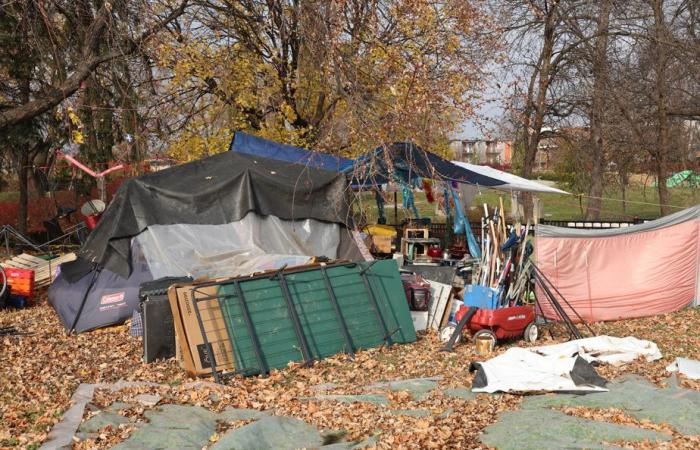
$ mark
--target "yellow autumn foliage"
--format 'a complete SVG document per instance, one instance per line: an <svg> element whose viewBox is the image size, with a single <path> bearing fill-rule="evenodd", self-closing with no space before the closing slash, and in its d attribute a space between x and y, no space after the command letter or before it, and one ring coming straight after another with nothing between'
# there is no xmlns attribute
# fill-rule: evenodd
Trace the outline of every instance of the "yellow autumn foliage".
<svg viewBox="0 0 700 450"><path fill-rule="evenodd" d="M391 0L381 5L372 2L365 16L353 16L356 12L345 2L329 3L312 0L293 2L277 0L283 7L285 28L269 21L265 3L255 3L260 10L249 11L245 5L235 3L235 14L223 8L207 32L205 19L194 28L159 44L157 65L172 75L166 86L169 95L189 100L167 112L183 124L170 141L168 153L177 159L189 160L226 150L234 132L241 130L274 140L346 156L354 156L381 144L402 140L412 140L442 154L447 150L447 136L472 113L472 100L481 80L480 62L495 46L481 33L472 32L487 27L487 19L478 8L479 2L412 0ZM261 18L257 21L241 22L253 12ZM347 16L363 22L349 24L344 21ZM288 28L293 26L296 39L290 38ZM284 44L281 30L286 30L288 42ZM347 28L351 25L358 28L349 34Z"/></svg>

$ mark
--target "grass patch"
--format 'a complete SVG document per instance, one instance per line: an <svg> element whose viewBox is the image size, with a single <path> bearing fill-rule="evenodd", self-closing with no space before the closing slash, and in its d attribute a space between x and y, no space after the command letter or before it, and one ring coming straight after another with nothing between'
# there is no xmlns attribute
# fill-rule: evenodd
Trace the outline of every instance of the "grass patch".
<svg viewBox="0 0 700 450"><path fill-rule="evenodd" d="M9 201L18 201L19 199L19 192L17 191L3 191L5 192L0 192L0 202Z"/></svg>
<svg viewBox="0 0 700 450"><path fill-rule="evenodd" d="M605 190L601 207L601 220L613 220L630 221L635 218L646 219L654 219L660 217L658 193L654 187L635 184L627 188L624 203L622 199L622 193L618 187L610 187ZM585 196L552 194L537 194L543 205L543 220L580 220L584 218L588 200ZM483 188L475 197L469 212L470 220L477 221L482 214L484 202L493 207L499 204L499 196L503 199L506 210L510 212L510 193ZM673 213L700 203L700 189L685 187L670 188L670 205ZM415 191L414 194L416 207L421 217L431 218L434 223L445 223L445 216L437 213L435 204L428 203L424 192ZM378 217L376 203L372 193L366 192L361 195L355 207L355 212L362 208L367 218L367 223L376 223ZM385 203L385 216L389 224L399 223L413 215L402 208L402 195L399 191L397 195L397 209L395 217L393 201Z"/></svg>

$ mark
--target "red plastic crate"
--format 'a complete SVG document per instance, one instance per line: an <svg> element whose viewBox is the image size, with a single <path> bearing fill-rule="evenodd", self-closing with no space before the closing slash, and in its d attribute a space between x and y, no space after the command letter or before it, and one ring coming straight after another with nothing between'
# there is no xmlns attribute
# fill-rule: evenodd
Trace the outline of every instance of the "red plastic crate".
<svg viewBox="0 0 700 450"><path fill-rule="evenodd" d="M7 278L8 285L10 285L12 294L24 296L28 297L30 300L34 295L34 288L35 274L34 270L29 269L9 268L4 268Z"/></svg>

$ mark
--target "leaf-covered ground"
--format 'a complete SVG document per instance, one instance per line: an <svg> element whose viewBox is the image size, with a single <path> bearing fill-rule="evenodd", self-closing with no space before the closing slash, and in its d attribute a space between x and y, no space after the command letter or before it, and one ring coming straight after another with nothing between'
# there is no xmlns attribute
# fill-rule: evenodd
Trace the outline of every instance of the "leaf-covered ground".
<svg viewBox="0 0 700 450"><path fill-rule="evenodd" d="M80 383L111 382L126 380L158 382L161 386L125 389L118 392L97 391L95 404L105 406L116 400L130 402L140 393L159 393L162 403L199 405L218 412L228 406L266 410L273 414L298 417L323 429L345 430L347 440L357 440L376 435L379 448L482 448L479 438L485 427L496 421L500 411L518 409L522 397L511 395L479 395L474 401L445 396L440 390L418 402L405 392L387 392L391 405L382 406L365 403L344 403L328 400L302 400L319 394L318 386L333 383L327 393L338 394L368 393L367 386L379 381L423 377L442 377L439 383L446 387L470 387L472 377L468 371L469 363L476 359L471 344L461 344L454 353L440 352L441 344L431 335L421 337L417 343L361 352L352 361L343 356L328 359L310 368L293 367L272 373L268 378L238 378L221 387L206 382L193 390L190 379L173 360L157 364L142 364L140 341L129 336L127 327L120 326L67 337L52 308L43 301L39 306L19 311L0 311L0 326L13 326L30 335L0 337L0 447L35 448L46 439L48 432L69 406L70 397ZM620 368L601 367L599 373L611 380L625 373L637 373L658 384L668 377L665 367L677 356L700 359L700 308L650 318L595 325L597 333L618 336L632 336L657 342L665 357L656 363L636 362ZM128 437L131 430L128 424L117 429L105 429L98 438L75 443L78 448L108 447ZM614 411L572 410L566 413L628 423L634 422ZM392 414L390 410L429 409L433 415L422 417ZM695 439L675 434L668 448L687 448ZM144 407L138 407L126 412L137 421L143 417ZM700 390L700 383L682 379L683 386ZM549 337L539 343L553 343L566 337L556 332L553 339ZM502 352L510 345L524 345L521 341L498 347L497 352Z"/></svg>

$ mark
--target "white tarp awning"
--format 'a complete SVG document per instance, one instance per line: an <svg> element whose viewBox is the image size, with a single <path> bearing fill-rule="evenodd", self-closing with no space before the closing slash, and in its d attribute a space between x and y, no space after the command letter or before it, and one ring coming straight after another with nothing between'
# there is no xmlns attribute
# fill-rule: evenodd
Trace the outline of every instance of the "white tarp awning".
<svg viewBox="0 0 700 450"><path fill-rule="evenodd" d="M452 161L452 163L461 167L495 179L500 180L507 184L492 187L492 189L508 191L534 192L545 193L553 193L570 195L568 192L555 188L502 171L486 166L473 164L457 161Z"/></svg>

